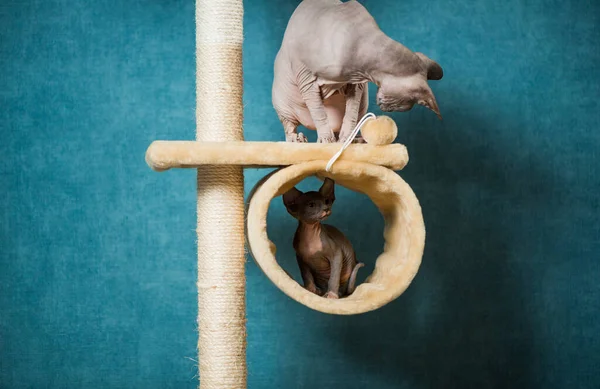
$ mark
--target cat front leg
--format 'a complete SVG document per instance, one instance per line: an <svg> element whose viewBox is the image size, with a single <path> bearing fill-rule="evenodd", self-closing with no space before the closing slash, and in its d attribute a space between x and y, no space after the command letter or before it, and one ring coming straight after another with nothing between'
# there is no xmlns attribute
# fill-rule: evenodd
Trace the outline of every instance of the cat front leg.
<svg viewBox="0 0 600 389"><path fill-rule="evenodd" d="M322 98L320 88L317 82L317 78L305 69L299 78L299 88L303 99L312 118L316 128L318 136L318 143L332 143L336 142L336 138L331 128Z"/></svg>
<svg viewBox="0 0 600 389"><path fill-rule="evenodd" d="M301 276L303 280L304 286L309 292L319 295L323 292L318 288L316 286L312 272L308 266L304 263L300 256L297 256L297 260L301 271Z"/></svg>
<svg viewBox="0 0 600 389"><path fill-rule="evenodd" d="M339 294L341 274L342 269L343 265L343 254L341 250L337 250L333 257L330 260L330 277L328 283L328 288L327 293L323 296L326 298L335 299L339 299Z"/></svg>
<svg viewBox="0 0 600 389"><path fill-rule="evenodd" d="M279 117L281 122L284 127L285 132L286 142L302 143L306 143L308 141L305 135L297 132L297 127L298 125L291 121L287 119Z"/></svg>
<svg viewBox="0 0 600 389"><path fill-rule="evenodd" d="M341 129L339 135L339 142L345 142L355 128L360 116L364 115L366 112L368 101L368 88L366 83L361 83L359 84L348 84L346 87L346 107ZM359 137L355 138L355 143L364 143L363 139ZM363 101L366 97L367 101ZM365 110L365 113L360 112Z"/></svg>
<svg viewBox="0 0 600 389"><path fill-rule="evenodd" d="M307 139L305 135L301 133L298 133L297 128L300 123L294 111L291 107L293 106L293 102L285 92L289 88L282 86L279 83L274 85L273 90L273 99L272 97L273 106L277 114L279 120L284 128L286 142L306 143Z"/></svg>

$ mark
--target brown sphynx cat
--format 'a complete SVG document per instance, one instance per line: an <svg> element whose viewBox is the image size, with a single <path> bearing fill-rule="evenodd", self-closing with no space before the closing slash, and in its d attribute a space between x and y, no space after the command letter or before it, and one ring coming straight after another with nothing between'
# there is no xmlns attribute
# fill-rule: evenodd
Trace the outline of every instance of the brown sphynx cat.
<svg viewBox="0 0 600 389"><path fill-rule="evenodd" d="M335 198L333 180L327 178L319 190L304 193L295 188L283 194L283 201L288 212L299 221L293 243L305 288L311 292L329 298L335 299L347 296L354 292L357 270L365 265L361 263L357 263L354 250L351 244L344 234L333 226L320 223L331 214L331 208Z"/></svg>
<svg viewBox="0 0 600 389"><path fill-rule="evenodd" d="M383 33L374 19L364 7L356 1L342 2L338 0L303 0L289 20L280 49L275 59L272 92L272 102L285 131L286 142L306 142L307 138L296 129L300 125L318 132L318 142L327 143L347 140L360 117L366 114L368 107L368 82L372 82L378 86L377 103L382 111L408 111L416 104L427 107L441 117L437 102L427 81L442 79L443 71L439 64L421 53L412 51Z"/></svg>

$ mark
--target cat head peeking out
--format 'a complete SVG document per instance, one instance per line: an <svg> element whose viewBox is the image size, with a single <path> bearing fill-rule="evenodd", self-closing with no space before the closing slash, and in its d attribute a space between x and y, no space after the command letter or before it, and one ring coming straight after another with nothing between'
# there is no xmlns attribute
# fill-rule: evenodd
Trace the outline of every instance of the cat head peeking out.
<svg viewBox="0 0 600 389"><path fill-rule="evenodd" d="M295 218L304 223L311 224L318 223L324 220L331 215L331 209L335 199L334 189L335 183L331 178L325 178L324 182L318 191L303 192L294 187L283 195L283 202L288 212Z"/></svg>

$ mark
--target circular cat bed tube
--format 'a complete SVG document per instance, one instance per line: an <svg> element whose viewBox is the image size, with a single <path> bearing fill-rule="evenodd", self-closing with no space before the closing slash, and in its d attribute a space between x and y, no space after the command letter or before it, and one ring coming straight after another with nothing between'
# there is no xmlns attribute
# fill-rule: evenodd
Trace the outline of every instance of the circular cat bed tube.
<svg viewBox="0 0 600 389"><path fill-rule="evenodd" d="M390 302L400 296L407 288L416 274L420 265L424 249L425 229L420 205L410 186L393 171L383 167L366 163L347 161L336 162L329 173L325 170L328 161L312 161L279 169L264 177L252 190L247 207L247 235L250 252L258 265L271 281L288 296L300 303L323 313L346 315L363 313L374 310ZM309 292L286 273L277 262L275 257L276 247L267 235L267 213L271 201L289 190L305 178L313 175L332 178L336 184L366 195L373 201L383 215L385 223L384 233L385 243L383 253L377 258L373 272L365 281L357 286L353 294L342 299L328 299ZM334 205L334 212L343 212L343 208ZM338 226L343 232L348 227ZM364 263L364 258L357 259Z"/></svg>

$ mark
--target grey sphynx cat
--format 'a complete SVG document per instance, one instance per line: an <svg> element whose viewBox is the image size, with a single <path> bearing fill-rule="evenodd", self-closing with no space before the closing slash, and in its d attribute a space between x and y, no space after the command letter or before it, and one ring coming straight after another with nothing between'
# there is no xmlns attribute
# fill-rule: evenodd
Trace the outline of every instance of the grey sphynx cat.
<svg viewBox="0 0 600 389"><path fill-rule="evenodd" d="M351 244L344 234L333 226L320 223L331 214L331 207L335 200L334 181L326 178L319 191L308 192L304 193L294 187L283 195L283 201L289 213L300 221L295 235L293 243L305 288L311 292L329 298L335 299L349 295L354 292L357 272L365 264L357 263L355 253Z"/></svg>
<svg viewBox="0 0 600 389"><path fill-rule="evenodd" d="M307 142L306 137L296 131L299 124L318 133L318 142L327 143L346 140L354 128L359 118L366 114L368 107L368 81L378 85L377 103L383 112L408 111L416 104L427 107L441 117L436 100L426 80L440 80L443 76L443 71L439 64L421 53L415 53L382 32L373 18L365 8L356 1L343 2L336 0L303 0L290 19L279 51L275 59L272 102L285 131L287 142Z"/></svg>

